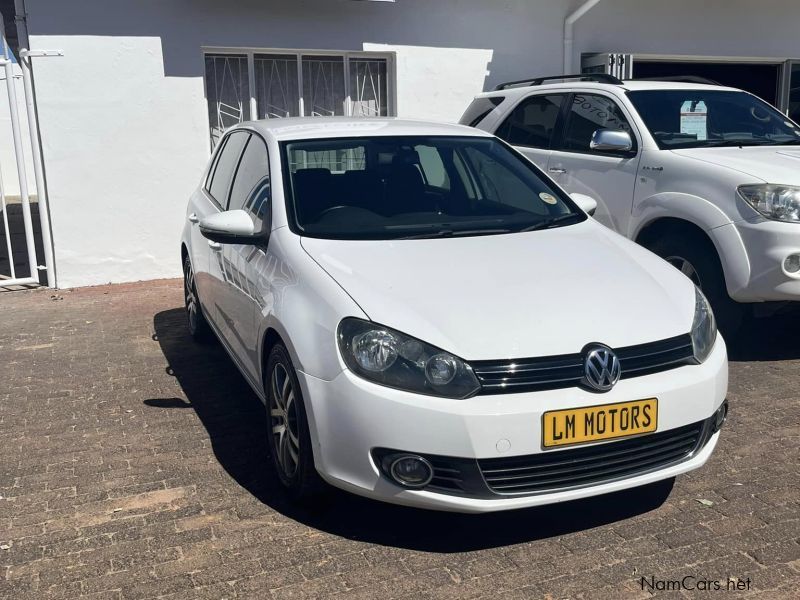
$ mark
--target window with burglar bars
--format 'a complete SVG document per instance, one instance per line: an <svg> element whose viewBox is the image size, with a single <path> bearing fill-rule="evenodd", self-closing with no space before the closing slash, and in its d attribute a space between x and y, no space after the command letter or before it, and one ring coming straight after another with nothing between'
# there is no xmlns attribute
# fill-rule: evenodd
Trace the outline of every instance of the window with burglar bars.
<svg viewBox="0 0 800 600"><path fill-rule="evenodd" d="M206 88L212 149L226 128L250 118L280 118L300 116L340 116L375 117L392 115L394 110L390 101L389 58L360 53L333 54L292 52L260 52L244 50L240 53L209 53L205 55Z"/></svg>
<svg viewBox="0 0 800 600"><path fill-rule="evenodd" d="M249 108L248 71L248 60L246 55L227 55L221 56L207 55L205 59L206 81L211 142L213 148L225 129L244 120L246 112Z"/></svg>

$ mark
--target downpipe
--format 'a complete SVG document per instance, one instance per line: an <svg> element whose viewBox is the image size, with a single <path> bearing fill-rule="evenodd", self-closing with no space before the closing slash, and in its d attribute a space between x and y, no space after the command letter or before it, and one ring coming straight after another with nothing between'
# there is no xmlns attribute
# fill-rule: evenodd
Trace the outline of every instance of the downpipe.
<svg viewBox="0 0 800 600"><path fill-rule="evenodd" d="M592 8L601 1L599 0L588 0L566 17L564 23L564 45L563 68L563 74L566 75L572 74L573 69L572 64L573 40L574 24Z"/></svg>

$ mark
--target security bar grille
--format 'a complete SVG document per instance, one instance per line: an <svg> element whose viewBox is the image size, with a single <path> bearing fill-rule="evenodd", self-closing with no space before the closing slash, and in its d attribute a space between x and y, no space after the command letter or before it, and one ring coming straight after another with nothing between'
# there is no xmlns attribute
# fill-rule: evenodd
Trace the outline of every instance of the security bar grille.
<svg viewBox="0 0 800 600"><path fill-rule="evenodd" d="M385 60L375 59L352 59L350 63L350 81L351 115L356 116L370 117L377 116L383 116L387 114L387 64Z"/></svg>
<svg viewBox="0 0 800 600"><path fill-rule="evenodd" d="M259 118L278 118L299 116L298 57L290 55L255 55L254 59L255 71L256 95Z"/></svg>
<svg viewBox="0 0 800 600"><path fill-rule="evenodd" d="M344 58L311 56L302 58L303 92L303 98L304 114L311 116L341 116L345 115L346 99L344 69Z"/></svg>
<svg viewBox="0 0 800 600"><path fill-rule="evenodd" d="M241 122L245 119L245 101L249 97L247 56L241 55L207 55L205 60L206 66L206 81L211 141L213 148L226 128Z"/></svg>
<svg viewBox="0 0 800 600"><path fill-rule="evenodd" d="M389 57L379 57L365 53L277 52L259 53L250 50L237 52L232 50L205 54L206 88L212 149L225 129L249 118L280 118L300 116L340 116L377 117L393 114Z"/></svg>

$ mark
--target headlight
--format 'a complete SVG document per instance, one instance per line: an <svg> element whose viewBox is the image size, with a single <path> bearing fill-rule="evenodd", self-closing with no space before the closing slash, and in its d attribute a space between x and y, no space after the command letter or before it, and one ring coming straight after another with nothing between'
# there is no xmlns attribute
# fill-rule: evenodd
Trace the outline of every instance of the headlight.
<svg viewBox="0 0 800 600"><path fill-rule="evenodd" d="M453 398L466 398L480 390L480 385L470 366L459 358L430 345L392 329L372 322L354 318L346 318L340 324L338 330L338 342L341 353L348 368L359 376L379 384L416 393Z"/></svg>
<svg viewBox="0 0 800 600"><path fill-rule="evenodd" d="M717 327L713 312L706 298L698 288L695 288L696 296L695 313L691 333L694 355L695 359L700 363L704 362L710 354L713 348L717 335Z"/></svg>
<svg viewBox="0 0 800 600"><path fill-rule="evenodd" d="M786 222L800 222L800 187L785 185L763 184L743 185L738 188L738 192L743 199L760 214L769 219Z"/></svg>

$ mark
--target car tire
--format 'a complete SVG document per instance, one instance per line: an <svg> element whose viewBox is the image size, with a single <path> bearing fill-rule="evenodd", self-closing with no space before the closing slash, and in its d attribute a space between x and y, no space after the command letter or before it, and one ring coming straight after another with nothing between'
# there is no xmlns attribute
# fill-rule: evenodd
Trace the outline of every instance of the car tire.
<svg viewBox="0 0 800 600"><path fill-rule="evenodd" d="M190 259L187 255L184 260L183 269L184 275L183 279L185 306L189 331L195 341L203 343L207 343L213 339L213 334L203 312L196 289L193 270Z"/></svg>
<svg viewBox="0 0 800 600"><path fill-rule="evenodd" d="M324 482L315 469L311 437L303 397L297 376L288 352L283 344L277 343L272 349L267 360L265 387L267 403L267 425L268 443L273 465L280 481L294 502L306 503L319 500L325 490Z"/></svg>
<svg viewBox="0 0 800 600"><path fill-rule="evenodd" d="M657 238L646 245L650 250L664 259L692 280L703 292L712 306L719 329L726 335L731 336L737 333L743 324L747 309L746 305L735 302L727 293L723 269L715 248L709 240L701 239L697 236L689 238L665 237Z"/></svg>

